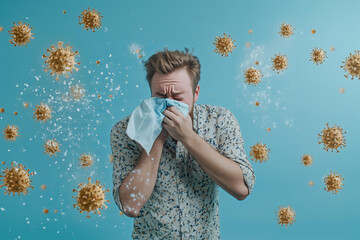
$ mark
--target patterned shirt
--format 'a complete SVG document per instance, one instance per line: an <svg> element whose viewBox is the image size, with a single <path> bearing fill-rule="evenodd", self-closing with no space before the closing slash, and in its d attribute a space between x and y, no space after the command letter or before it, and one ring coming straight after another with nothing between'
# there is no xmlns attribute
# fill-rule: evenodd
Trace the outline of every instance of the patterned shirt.
<svg viewBox="0 0 360 240"><path fill-rule="evenodd" d="M159 165L156 182L153 191L148 200L135 218L131 238L136 239L212 239L220 239L219 222L219 201L218 186L207 174L180 141L176 141L169 136L164 145ZM255 181L255 175L244 149L244 143L238 122L230 110L223 107L195 103L194 108L193 130L217 151L224 156L229 158L236 162L243 172L245 183L251 194ZM112 127L110 140L113 156L113 197L120 211L124 211L119 196L119 187L127 175L134 167L143 149L141 145L127 136L126 130L130 114Z"/></svg>

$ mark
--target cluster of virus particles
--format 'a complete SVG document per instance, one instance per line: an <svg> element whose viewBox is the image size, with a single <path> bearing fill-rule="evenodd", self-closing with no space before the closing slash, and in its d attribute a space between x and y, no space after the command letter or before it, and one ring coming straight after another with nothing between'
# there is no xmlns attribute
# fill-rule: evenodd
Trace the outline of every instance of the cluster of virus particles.
<svg viewBox="0 0 360 240"><path fill-rule="evenodd" d="M58 41L57 46L52 45L46 50L49 55L43 54L42 56L45 60L45 72L49 71L51 76L56 75L55 80L60 81L59 76L65 75L68 79L70 74L80 69L75 66L81 64L74 59L79 55L79 51L72 51L73 47L68 44L64 46L62 41ZM78 192L78 196L74 197L77 203L73 205L74 208L78 207L81 213L86 211L89 219L89 212L100 213L99 209L108 208L104 203L110 201L105 199L105 192L109 192L109 189L105 190L97 179L95 185L89 176L87 184L82 183L78 185L79 190L73 189L73 192ZM11 162L12 168L6 168L0 176L4 184L0 185L0 188L6 187L5 194L16 193L20 196L20 193L27 194L28 188L32 188L30 177L35 173L29 173L21 163L14 167L14 162ZM346 147L343 129L336 125L331 127L326 123L327 127L318 135L320 140L318 143L324 145L324 150L328 151L330 149L339 152L338 148ZM9 30L11 36L10 43L15 46L27 46L34 37L33 28L28 24L20 21ZM102 16L98 10L89 8L83 11L79 17L79 25L84 25L83 28L94 32L102 27ZM345 77L351 76L351 81L354 77L360 79L360 52L356 51L348 56L340 67L347 73ZM216 37L213 43L215 47L214 52L226 57L236 49L235 41L230 36L224 33L223 36ZM342 188L344 179L340 174L331 172L323 180L325 185L324 190L337 194ZM253 161L261 163L268 160L270 149L260 141L251 147L250 155ZM281 207L276 211L278 224L287 226L292 225L295 221L295 211L288 206L286 207ZM34 120L45 123L52 118L53 111L51 106L42 102L34 110ZM257 86L262 80L263 75L260 70L251 66L244 71L245 84L250 85ZM289 68L287 55L279 53L274 56L271 60L272 64L272 70L278 74ZM60 143L55 138L46 140L44 146L45 152L51 157L60 152ZM327 56L325 50L315 47L310 54L310 61L317 65L324 63ZM9 125L2 130L4 139L13 142L19 137L19 128L14 125ZM80 84L74 84L69 89L69 94L72 100L80 101L85 96L85 89ZM289 38L294 35L295 28L289 24L282 23L278 34L284 39ZM93 165L94 160L92 155L83 153L79 159L79 164L82 168L89 167ZM304 154L301 158L301 164L309 168L313 163L313 157L309 154ZM143 55L138 47L135 52L138 58L142 58ZM313 29L310 33L315 34L317 30ZM313 186L314 182L310 180L309 185ZM257 100L254 105L259 106L260 104ZM250 48L250 43L246 43L245 46ZM4 109L1 107L0 112L4 114ZM48 214L48 209L44 209L43 212ZM96 64L100 65L100 60L96 60ZM24 103L24 107L29 107L28 103ZM334 52L334 46L329 49ZM45 190L45 184L40 187ZM252 29L248 33L253 34ZM113 160L112 154L109 159ZM343 93L344 89L339 90ZM254 65L258 65L257 61ZM17 115L17 111L13 114ZM266 131L270 131L269 127Z"/></svg>
<svg viewBox="0 0 360 240"><path fill-rule="evenodd" d="M346 140L344 137L345 131L340 127L336 125L329 127L329 123L327 123L325 128L318 134L318 138L322 141L317 142L324 145L323 149L327 151L330 149L332 153L334 149L339 152L338 148L346 147ZM341 174L330 171L330 174L323 178L323 181L325 185L324 190L337 194L342 188L344 179ZM266 144L258 143L254 144L256 145L250 147L251 149L250 154L251 160L261 163L268 160L269 156L270 148L266 148ZM292 224L295 220L295 211L289 207L279 207L279 211L277 213L278 224L285 225ZM309 167L313 164L313 157L309 154L304 154L301 158L301 162L304 166ZM310 180L309 185L313 187L314 182Z"/></svg>
<svg viewBox="0 0 360 240"><path fill-rule="evenodd" d="M339 153L339 148L346 147L344 135L345 133L342 128L336 125L331 127L327 124L327 126L318 136L320 140L318 143L324 145L323 149L327 151L330 149L331 151L335 150ZM341 67L347 72L346 78L348 78L350 74L352 79L356 77L360 79L360 51L356 51L347 58L346 58ZM223 37L216 37L214 44L215 48L214 52L219 53L223 56L228 56L235 48L234 40L232 39L224 33ZM325 185L324 189L333 193L338 193L342 188L344 178L339 173L331 173L323 179ZM260 142L250 147L250 152L251 160L262 163L268 160L270 149L260 141ZM250 65L250 67L244 70L245 85L257 86L262 81L261 77L263 77L260 69L257 69ZM280 207L280 209L277 213L278 223L282 225L285 224L286 226L295 222L295 211L289 207ZM271 68L278 74L289 68L288 58L285 54L277 53L271 60L272 64ZM310 54L310 61L317 65L324 63L326 58L328 58L325 50L321 48L315 47ZM289 24L283 23L280 27L279 35L284 39L289 38L294 35L295 28ZM309 154L304 154L301 158L301 164L309 168L313 163L313 157ZM259 102L255 100L254 105L259 106ZM314 185L314 181L309 181L310 186ZM312 28L311 33L315 34L316 30ZM344 88L340 89L340 93L344 93ZM253 30L249 30L249 34L253 34ZM246 43L246 47L250 47L250 43ZM331 47L330 50L334 51L335 47ZM260 64L256 60L255 65ZM266 131L270 131L269 127Z"/></svg>
<svg viewBox="0 0 360 240"><path fill-rule="evenodd" d="M59 76L64 75L69 79L69 74L80 69L75 66L81 64L74 59L79 55L79 51L73 51L71 46L67 43L65 47L63 41L58 41L57 46L51 45L46 54L41 55L45 60L45 72L49 71L51 76L56 75L55 80L60 81ZM73 192L77 191L78 193L74 207L78 206L81 213L85 211L88 212L87 216L89 219L89 211L100 214L99 208L108 207L103 203L110 200L105 200L105 192L109 192L109 189L104 190L97 179L95 184L91 183L89 176L89 184L78 184L79 190L73 190ZM0 175L3 183L0 187L6 187L5 194L18 193L18 197L22 192L25 196L28 192L28 188L35 188L29 184L33 181L29 178L35 173L29 173L22 164L15 165L11 162L12 168L3 170L3 175ZM15 46L27 46L34 37L33 28L28 24L20 21L16 24L14 21L14 26L8 31L12 38L8 41ZM95 9L91 10L90 8L84 10L79 17L79 24L84 25L84 29L94 31L102 27L102 16L99 11ZM54 111L49 104L43 102L35 106L33 118L42 124L47 124L48 121L53 118ZM60 149L61 143L55 139L47 139L44 145L44 153L51 157L62 151ZM80 101L85 96L85 90L81 84L73 84L69 89L69 97L75 101ZM6 128L2 130L4 139L10 142L14 142L19 135L19 127L8 124ZM92 155L83 153L78 160L79 164L82 168L89 167L93 165L94 160ZM23 107L28 107L29 103L25 102ZM43 212L47 214L49 210L44 208ZM4 114L5 110L1 107L0 112ZM40 188L45 189L46 185L43 184ZM95 63L100 65L100 59ZM67 95L61 97L66 100ZM17 111L13 114L17 115ZM64 15L67 12L63 11Z"/></svg>
<svg viewBox="0 0 360 240"><path fill-rule="evenodd" d="M355 77L360 78L360 51L356 51L352 54L343 61L344 65L339 66L348 74L344 75L347 79L351 74L351 80ZM226 57L236 48L235 41L230 36L223 33L223 36L219 36L215 37L215 41L213 43L215 46L214 52ZM272 70L277 72L278 74L288 68L288 59L286 55L279 53L277 56L277 54L271 59L272 63ZM260 82L261 72L260 70L254 69L250 65L250 68L244 71L245 84L256 86ZM311 56L310 61L317 65L324 63L325 59L327 58L326 51L320 48L315 47L311 52L310 55ZM284 23L281 24L279 34L284 39L291 37L294 33L295 28L292 25ZM314 28L311 32L313 34L317 33ZM250 47L250 43L246 43L246 47ZM330 50L334 52L334 47L331 47ZM250 29L249 32L251 34L254 32Z"/></svg>
<svg viewBox="0 0 360 240"><path fill-rule="evenodd" d="M68 43L64 49L63 42L59 41L57 44L57 48L53 45L46 51L50 53L49 57L43 54L43 58L46 58L45 64L47 65L46 72L51 69L51 76L56 75L56 80L59 80L59 76L64 74L66 77L70 77L66 74L72 73L73 69L78 70L75 66L76 64L80 64L80 62L76 63L75 61L75 55L79 55L78 51L73 52L71 47ZM30 27L29 24L19 21L17 25L14 21L14 25L9 32L11 36L10 43L16 46L20 46L27 45L33 37L34 33L32 33L33 27ZM102 25L101 19L103 17L97 9L90 10L90 6L89 8L84 10L79 17L79 24L84 25L84 29L89 30L89 29L95 31L95 29L100 29Z"/></svg>

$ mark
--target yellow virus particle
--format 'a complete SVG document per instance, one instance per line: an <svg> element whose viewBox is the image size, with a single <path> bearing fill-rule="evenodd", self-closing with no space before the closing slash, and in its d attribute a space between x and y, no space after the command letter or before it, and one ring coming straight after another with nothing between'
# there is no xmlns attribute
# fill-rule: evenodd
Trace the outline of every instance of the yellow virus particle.
<svg viewBox="0 0 360 240"><path fill-rule="evenodd" d="M260 63L257 61L255 61L255 65L258 65Z"/></svg>
<svg viewBox="0 0 360 240"><path fill-rule="evenodd" d="M258 85L262 80L259 78L263 76L261 73L261 70L258 70L250 66L251 67L245 70L244 71L245 83L249 85L252 84L254 86Z"/></svg>
<svg viewBox="0 0 360 240"><path fill-rule="evenodd" d="M340 93L344 93L345 91L345 89L344 88L340 88L339 91Z"/></svg>
<svg viewBox="0 0 360 240"><path fill-rule="evenodd" d="M14 162L13 162L11 163L12 167L11 169L7 168L6 169L2 171L4 175L0 175L3 179L2 180L4 184L0 186L1 189L5 185L7 189L6 188L5 195L7 192L8 196L12 191L14 197L17 192L19 197L22 192L25 196L28 192L27 188L34 188L31 184L32 180L30 180L30 176L34 175L34 173L29 173L29 169L25 171L24 165L20 164L14 166Z"/></svg>
<svg viewBox="0 0 360 240"><path fill-rule="evenodd" d="M0 108L0 112L3 113L4 113L5 109L4 108Z"/></svg>
<svg viewBox="0 0 360 240"><path fill-rule="evenodd" d="M270 132L271 130L270 126L269 128L268 126L267 131Z"/></svg>
<svg viewBox="0 0 360 240"><path fill-rule="evenodd" d="M30 40L35 38L31 35L35 35L30 31L34 28L31 27L30 29L29 24L24 23L21 21L19 21L17 25L14 21L14 25L9 32L9 33L12 37L13 38L8 41L15 46L21 46L25 45L26 47L28 42L29 44Z"/></svg>
<svg viewBox="0 0 360 240"><path fill-rule="evenodd" d="M98 60L97 59L96 64L100 64L100 60Z"/></svg>
<svg viewBox="0 0 360 240"><path fill-rule="evenodd" d="M14 115L18 115L18 112L14 112Z"/></svg>
<svg viewBox="0 0 360 240"><path fill-rule="evenodd" d="M46 189L46 185L44 184L42 184L41 187L42 190Z"/></svg>
<svg viewBox="0 0 360 240"><path fill-rule="evenodd" d="M49 139L45 142L44 146L45 150L44 153L48 153L51 158L54 154L56 157L56 153L59 152L60 152L59 145L61 145L58 141L57 142L55 138L53 139Z"/></svg>
<svg viewBox="0 0 360 240"><path fill-rule="evenodd" d="M301 159L301 163L305 166L311 166L313 163L313 158L312 156L308 154L304 154Z"/></svg>
<svg viewBox="0 0 360 240"><path fill-rule="evenodd" d="M80 160L79 158L80 164L79 164L82 168L86 167L90 167L93 163L93 157L91 155L83 153L80 158Z"/></svg>
<svg viewBox="0 0 360 240"><path fill-rule="evenodd" d="M346 134L346 131L343 131L343 129L335 124L334 125L333 127L329 127L329 123L326 123L327 127L323 129L321 133L318 134L318 138L322 140L317 142L320 144L323 143L324 145L323 149L327 151L330 147L332 153L334 149L338 152L339 152L338 148L340 147L341 148L346 146L346 139L344 138L344 134Z"/></svg>
<svg viewBox="0 0 360 240"><path fill-rule="evenodd" d="M20 136L18 131L18 127L14 125L7 125L7 127L1 131L4 132L3 137L5 139L9 141L15 141L16 139L16 137Z"/></svg>
<svg viewBox="0 0 360 240"><path fill-rule="evenodd" d="M138 54L140 53L140 48L137 48L135 52Z"/></svg>
<svg viewBox="0 0 360 240"><path fill-rule="evenodd" d="M2 164L5 164L5 161L2 161Z"/></svg>
<svg viewBox="0 0 360 240"><path fill-rule="evenodd" d="M72 50L72 46L66 45L66 48L63 47L63 42L59 41L57 45L57 49L54 45L51 45L50 49L46 49L48 50L46 51L50 53L49 57L44 54L43 53L43 58L48 58L45 62L48 68L44 68L45 72L46 72L51 69L51 75L52 77L55 73L57 76L54 80L59 80L59 75L64 74L65 74L67 78L69 77L67 74L72 72L74 68L77 72L79 69L75 67L76 64L80 65L80 62L76 63L75 60L75 55L79 55L78 51L73 52Z"/></svg>
<svg viewBox="0 0 360 240"><path fill-rule="evenodd" d="M48 212L50 211L46 208L42 210L44 211L43 212L46 214L50 213Z"/></svg>
<svg viewBox="0 0 360 240"><path fill-rule="evenodd" d="M267 149L266 146L266 144L260 144L262 143L260 140L260 143L256 143L255 145L250 147L251 148L250 155L252 160L256 162L258 161L261 163L267 160L268 160L268 155L270 151L270 148Z"/></svg>
<svg viewBox="0 0 360 240"><path fill-rule="evenodd" d="M55 209L54 212L55 213L57 213L59 211Z"/></svg>
<svg viewBox="0 0 360 240"><path fill-rule="evenodd" d="M45 122L50 119L52 118L51 111L52 113L51 107L50 107L46 104L41 102L40 105L36 105L34 110L34 114L33 118L36 118L36 121Z"/></svg>
<svg viewBox="0 0 360 240"><path fill-rule="evenodd" d="M92 178L88 177L88 184L81 183L77 186L81 189L79 191L73 188L73 192L78 192L78 196L72 198L76 198L77 204L72 205L75 209L77 205L78 206L81 213L85 211L87 212L87 218L90 218L89 214L90 210L96 213L96 209L99 215L100 213L99 208L103 209L103 205L104 206L106 210L107 206L103 203L106 201L109 202L109 200L105 200L105 192L109 192L109 189L105 190L104 191L98 180L96 180L96 183L91 183L91 179Z"/></svg>
<svg viewBox="0 0 360 240"><path fill-rule="evenodd" d="M314 182L313 181L309 181L308 185L309 183L309 186L313 186L314 184Z"/></svg>
<svg viewBox="0 0 360 240"><path fill-rule="evenodd" d="M251 30L248 31L250 34L254 32Z"/></svg>
<svg viewBox="0 0 360 240"><path fill-rule="evenodd" d="M65 12L67 11L63 10L63 14L67 13Z"/></svg>
<svg viewBox="0 0 360 240"><path fill-rule="evenodd" d="M350 56L344 61L342 62L346 64L342 66L339 66L344 69L345 72L348 72L345 76L347 79L349 74L352 76L351 79L352 81L354 77L357 77L360 81L360 53L359 51L355 51L354 55L350 53Z"/></svg>
<svg viewBox="0 0 360 240"><path fill-rule="evenodd" d="M79 100L83 97L85 93L85 89L81 86L78 84L74 84L76 85L71 86L70 90L70 94L74 100Z"/></svg>
<svg viewBox="0 0 360 240"><path fill-rule="evenodd" d="M233 51L236 47L236 45L234 44L236 40L232 40L229 34L229 36L228 36L224 33L223 32L224 36L222 37L216 37L214 42L212 43L215 45L215 49L214 52L217 53L221 54L221 56L224 56L224 54L227 58L229 52L232 53L232 49Z"/></svg>
<svg viewBox="0 0 360 240"><path fill-rule="evenodd" d="M330 49L332 51L336 50L335 49L335 47L331 46Z"/></svg>
<svg viewBox="0 0 360 240"><path fill-rule="evenodd" d="M23 105L23 107L27 108L28 106L29 108L29 103L28 102L24 102Z"/></svg>
<svg viewBox="0 0 360 240"><path fill-rule="evenodd" d="M250 47L250 43L249 42L245 44L246 47Z"/></svg>
<svg viewBox="0 0 360 240"><path fill-rule="evenodd" d="M292 225L296 220L295 219L296 214L294 210L290 208L290 206L286 207L279 207L279 211L276 211L277 215L277 218L278 224L283 226L285 223L286 229L288 224Z"/></svg>
<svg viewBox="0 0 360 240"><path fill-rule="evenodd" d="M313 28L311 31L312 34L315 34L316 32L315 28L314 30Z"/></svg>
<svg viewBox="0 0 360 240"><path fill-rule="evenodd" d="M276 70L278 75L279 73L279 72L284 70L287 69L288 65L287 55L281 55L280 52L278 56L276 53L274 58L272 58L272 68L275 72Z"/></svg>
<svg viewBox="0 0 360 240"><path fill-rule="evenodd" d="M314 48L310 54L311 58L310 57L310 61L312 61L318 65L318 64L322 64L325 60L325 58L327 58L325 50L324 50L320 48Z"/></svg>
<svg viewBox="0 0 360 240"><path fill-rule="evenodd" d="M279 31L280 36L284 37L282 38L287 38L294 34L293 31L296 29L294 28L289 24L285 24L285 22L281 24L280 29L280 33Z"/></svg>
<svg viewBox="0 0 360 240"><path fill-rule="evenodd" d="M3 30L3 27L1 25L0 27L0 32L4 31Z"/></svg>
<svg viewBox="0 0 360 240"><path fill-rule="evenodd" d="M255 101L255 106L259 106L261 104L257 101Z"/></svg>
<svg viewBox="0 0 360 240"><path fill-rule="evenodd" d="M144 56L140 54L138 57L141 58Z"/></svg>
<svg viewBox="0 0 360 240"><path fill-rule="evenodd" d="M325 185L324 189L328 192L332 191L332 194L336 194L342 189L342 185L345 185L341 182L344 180L345 180L341 175L337 173L332 173L330 170L330 174L323 179L325 184Z"/></svg>
<svg viewBox="0 0 360 240"><path fill-rule="evenodd" d="M88 7L88 10L83 10L83 11L79 17L79 25L84 24L84 29L88 30L91 29L92 29L94 33L96 28L97 29L101 28L101 23L102 25L101 18L103 17L97 9L90 10L90 7Z"/></svg>

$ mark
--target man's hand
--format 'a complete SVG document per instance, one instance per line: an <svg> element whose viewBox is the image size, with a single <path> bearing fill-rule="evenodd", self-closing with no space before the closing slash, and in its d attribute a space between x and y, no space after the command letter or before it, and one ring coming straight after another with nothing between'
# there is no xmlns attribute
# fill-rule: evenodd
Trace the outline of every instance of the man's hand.
<svg viewBox="0 0 360 240"><path fill-rule="evenodd" d="M193 125L191 116L188 114L186 118L185 117L175 106L169 106L163 113L165 116L161 125L165 128L172 138L179 141L183 143L184 141L194 133L193 129Z"/></svg>

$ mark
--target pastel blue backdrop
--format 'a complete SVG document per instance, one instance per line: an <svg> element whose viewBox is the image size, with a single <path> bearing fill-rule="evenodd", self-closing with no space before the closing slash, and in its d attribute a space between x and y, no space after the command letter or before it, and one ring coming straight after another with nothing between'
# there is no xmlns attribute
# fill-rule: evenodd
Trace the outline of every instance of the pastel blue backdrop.
<svg viewBox="0 0 360 240"><path fill-rule="evenodd" d="M112 197L112 164L110 160L110 129L115 123L131 113L150 93L145 77L143 61L166 46L171 50L189 48L201 61L200 96L197 103L223 106L232 111L239 122L249 160L250 147L261 141L270 148L269 160L262 163L251 161L257 179L252 194L243 201L239 201L220 188L220 227L222 239L276 240L331 239L360 239L359 143L360 139L360 80L346 78L340 66L349 54L359 50L360 32L358 28L360 1L178 1L84 1L0 1L0 25L4 28L0 35L1 56L0 61L0 107L6 110L0 115L1 129L13 124L19 127L20 135L15 142L1 141L1 170L11 166L11 162L21 163L36 175L31 176L33 189L25 196L4 195L5 187L0 189L0 239L130 239L133 219L119 213ZM59 40L70 45L81 54L75 60L81 63L78 72L73 72L68 79L62 75L59 82L46 71L42 56L51 45L55 45ZM91 219L73 207L78 184L87 182L87 177L97 180L109 190L106 194L108 209L100 209L101 215L90 213ZM324 150L318 142L318 135L327 123L340 125L346 132L346 146L338 153ZM8 30L18 21L29 22L35 35L27 47L15 47L10 44ZM78 17L88 7L98 9L102 15L102 28L95 32L87 31L79 24ZM214 52L214 39L224 33L230 34L237 46L227 58ZM324 190L323 178L332 171L339 172L345 179L343 189L336 195ZM290 206L296 211L296 222L286 228L277 223L275 210L280 206ZM257 87L245 85L243 71L256 61L260 62L257 66L263 73L262 81ZM53 118L46 123L35 122L32 111L41 101L49 104L54 111ZM277 75L271 68L271 58L279 53L286 54L289 60L289 68ZM46 155L43 148L45 139L56 138L61 144L61 152L52 158ZM69 99L69 87L79 82L87 92L80 103ZM328 57L323 64L317 65L310 61L310 51L316 47L324 48ZM87 170L78 165L79 155L84 152L96 155L94 165ZM278 31L283 21L295 27L294 35L287 39L280 38ZM314 164L310 167L301 166L300 159L305 152L314 156ZM48 214L42 213L45 208L50 209ZM30 103L28 108L23 107L24 102ZM40 188L43 183L48 187L44 190ZM254 101L259 101L261 106L255 106ZM309 186L309 181L314 181L314 186ZM344 87L344 94L338 91ZM317 34L310 33L313 28Z"/></svg>

